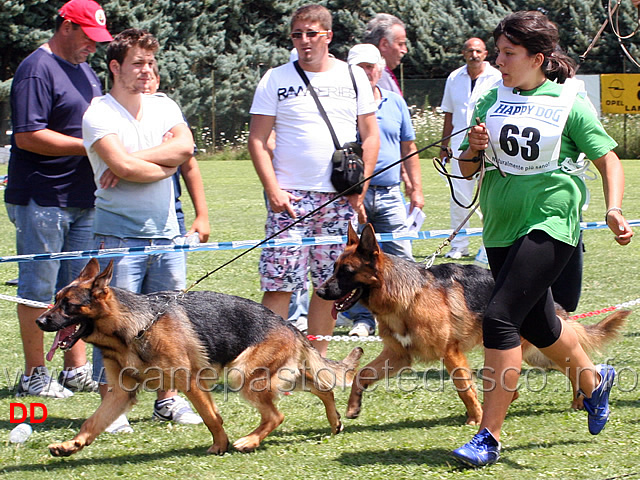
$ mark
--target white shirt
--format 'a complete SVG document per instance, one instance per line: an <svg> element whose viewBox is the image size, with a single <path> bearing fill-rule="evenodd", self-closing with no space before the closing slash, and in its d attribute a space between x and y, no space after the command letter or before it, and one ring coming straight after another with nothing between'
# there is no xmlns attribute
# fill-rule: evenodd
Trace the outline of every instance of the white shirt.
<svg viewBox="0 0 640 480"><path fill-rule="evenodd" d="M467 65L462 66L451 73L448 77L446 82L444 94L441 104L441 109L445 112L452 114L453 133L470 126L471 118L477 100L487 91L502 79L501 73L487 62L484 62L485 66L484 70L480 76L476 79L473 91L471 89L472 82L467 69ZM457 156L459 152L459 147L467 133L461 133L451 138L450 143L453 153Z"/></svg>
<svg viewBox="0 0 640 480"><path fill-rule="evenodd" d="M110 134L116 134L126 150L130 153L156 146L162 143L164 135L176 125L186 123L177 104L163 94L142 95L142 119L136 120L110 93L104 96L94 98L83 118L83 140L94 174L95 183L98 187L96 191L96 210L94 228L94 233L115 236L121 238L174 238L180 234L175 211L175 198L173 190L173 179L169 177L155 182L145 183L131 182L121 178L115 187L101 189L99 180L108 166L92 147L96 141Z"/></svg>
<svg viewBox="0 0 640 480"><path fill-rule="evenodd" d="M322 118L315 102L292 63L271 69L263 76L256 90L250 111L252 115L275 116L276 147L274 151L273 166L280 188L321 192L336 192L330 180L331 170L331 158L335 149L328 126ZM355 65L352 69L358 90L357 102L352 80L345 62L334 60L332 68L325 72L305 72L316 92L331 122L340 144L356 140L357 116L374 112L377 108L371 87L363 70Z"/></svg>

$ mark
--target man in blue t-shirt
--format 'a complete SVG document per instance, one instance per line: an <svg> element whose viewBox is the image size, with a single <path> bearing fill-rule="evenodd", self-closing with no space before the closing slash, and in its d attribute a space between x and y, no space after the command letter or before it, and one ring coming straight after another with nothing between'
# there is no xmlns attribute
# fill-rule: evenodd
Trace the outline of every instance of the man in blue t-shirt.
<svg viewBox="0 0 640 480"><path fill-rule="evenodd" d="M377 47L371 44L358 44L349 51L348 60L349 65L357 65L364 69L370 81L378 107L376 117L380 133L380 148L374 172L379 172L393 163L417 150L415 143L415 132L411 123L410 113L404 99L396 93L380 88L377 84L386 65ZM364 204L368 221L378 233L393 233L406 231L407 209L400 187L401 179L401 165L399 164L372 178L366 194ZM413 187L409 199L409 213L415 208L421 209L424 205L419 157L415 154L404 162L408 177ZM349 310L349 316L355 324L349 334L355 336L367 336L375 333L375 321L372 315L365 307L358 304ZM411 243L407 240L384 242L380 245L384 252L413 260Z"/></svg>
<svg viewBox="0 0 640 480"><path fill-rule="evenodd" d="M106 20L103 9L92 0L70 0L59 10L54 35L20 64L13 79L11 97L13 134L5 199L8 216L15 225L17 251L19 255L91 249L95 186L91 169L82 140L82 117L92 98L102 94L100 80L86 62L88 55L96 51L96 42L106 42L112 39L106 27ZM85 345L80 341L64 355L65 371L60 373L59 382L51 378L44 364L43 332L36 326L35 320L45 309L18 304L17 310L25 358L25 371L17 388L17 396L30 395L58 398L71 397L72 391L95 390L97 386L91 379L91 366L86 363ZM23 262L19 264L18 294L21 298L50 304L56 291L72 281L79 273L85 262L77 261L55 261Z"/></svg>

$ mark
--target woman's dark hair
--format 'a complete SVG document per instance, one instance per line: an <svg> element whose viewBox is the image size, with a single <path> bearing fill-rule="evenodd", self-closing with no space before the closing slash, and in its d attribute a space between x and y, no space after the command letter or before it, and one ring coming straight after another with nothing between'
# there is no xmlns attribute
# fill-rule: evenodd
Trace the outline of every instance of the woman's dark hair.
<svg viewBox="0 0 640 480"><path fill-rule="evenodd" d="M506 16L498 25L492 34L495 42L503 35L512 43L524 47L530 55L543 54L544 60L541 68L547 78L551 80L555 80L559 83L564 83L566 79L574 76L577 69L577 63L565 53L558 45L559 37L557 26L553 23L542 13L538 11L519 11Z"/></svg>

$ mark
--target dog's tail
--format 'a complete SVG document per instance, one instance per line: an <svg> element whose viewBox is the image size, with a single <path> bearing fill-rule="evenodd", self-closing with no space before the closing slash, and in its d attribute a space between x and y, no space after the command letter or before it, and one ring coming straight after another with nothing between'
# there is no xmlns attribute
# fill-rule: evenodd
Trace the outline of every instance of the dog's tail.
<svg viewBox="0 0 640 480"><path fill-rule="evenodd" d="M304 341L302 351L302 368L306 375L319 390L327 391L337 387L346 387L351 385L359 366L360 359L363 353L363 349L359 347L354 348L342 361L336 361L322 357L318 351L312 346L310 342Z"/></svg>
<svg viewBox="0 0 640 480"><path fill-rule="evenodd" d="M596 353L600 353L606 344L620 336L621 330L625 324L627 317L633 312L630 310L618 310L609 315L601 321L596 324L588 325L583 325L574 321L569 321L578 335L579 340L583 348L587 354Z"/></svg>
<svg viewBox="0 0 640 480"><path fill-rule="evenodd" d="M632 312L631 310L617 310L596 324L584 325L573 320L563 319L563 321L572 327L575 331L582 347L589 356L601 353L605 345L619 337L627 318ZM546 357L537 349L523 342L523 356L525 361L533 366L548 369L553 368L557 368L554 363Z"/></svg>

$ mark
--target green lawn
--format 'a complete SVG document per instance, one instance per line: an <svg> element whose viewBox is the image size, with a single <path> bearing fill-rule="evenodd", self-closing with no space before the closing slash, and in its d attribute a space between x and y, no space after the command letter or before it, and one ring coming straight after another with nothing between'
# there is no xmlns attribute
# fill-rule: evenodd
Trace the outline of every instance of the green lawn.
<svg viewBox="0 0 640 480"><path fill-rule="evenodd" d="M13 479L32 478L264 478L273 479L420 478L578 479L640 478L640 407L638 381L640 366L640 317L635 313L630 316L623 337L594 361L609 360L621 373L611 396L612 417L605 430L596 438L588 434L585 413L570 410L570 392L564 376L524 371L522 396L510 408L503 434L503 456L500 464L481 470L461 469L449 456L450 451L469 440L476 428L464 425L465 411L447 376L440 384L441 365L417 365L415 373L379 386L365 395L362 416L356 420L344 419L345 432L332 438L321 403L310 394L296 393L281 399L280 407L287 419L252 455L232 452L218 458L205 454L212 440L205 426L190 427L156 423L150 420L154 394L142 393L130 416L134 434L103 435L82 452L66 459L52 458L46 444L71 438L100 402L97 394L82 393L66 400L44 400L49 416L22 448L7 443L10 403L15 401L12 388L23 362L14 303L1 300L0 309L0 407L0 476ZM201 161L204 178L212 226L211 242L262 238L265 213L260 184L249 161ZM640 255L635 239L628 247L618 247L609 231L593 230L585 233L586 252L583 293L578 312L588 312L639 298ZM256 250L202 282L197 289L209 289L260 300ZM427 217L423 230L449 228L447 187L424 156L423 170ZM258 422L257 412L234 394L221 389L213 393L232 441L249 432ZM640 219L640 161L624 161L627 183L624 210L628 219ZM189 257L189 283L241 252L192 252ZM14 229L0 208L0 256L14 254ZM604 212L600 180L590 183L593 200L584 220L600 221ZM3 284L17 275L17 264L7 263L0 265L0 294L15 295L15 288ZM414 242L415 257L420 261L435 250L440 240ZM342 358L354 346L349 342L332 342L329 357ZM381 343L364 343L365 362L377 356ZM482 353L479 348L469 356L473 369L482 367ZM337 391L338 410L344 412L348 391ZM58 354L50 367L59 370L62 356ZM478 249L479 238L471 238L471 248ZM603 315L585 320L591 323L603 319ZM346 335L346 329L337 329L335 335ZM481 226L475 217L471 226Z"/></svg>

